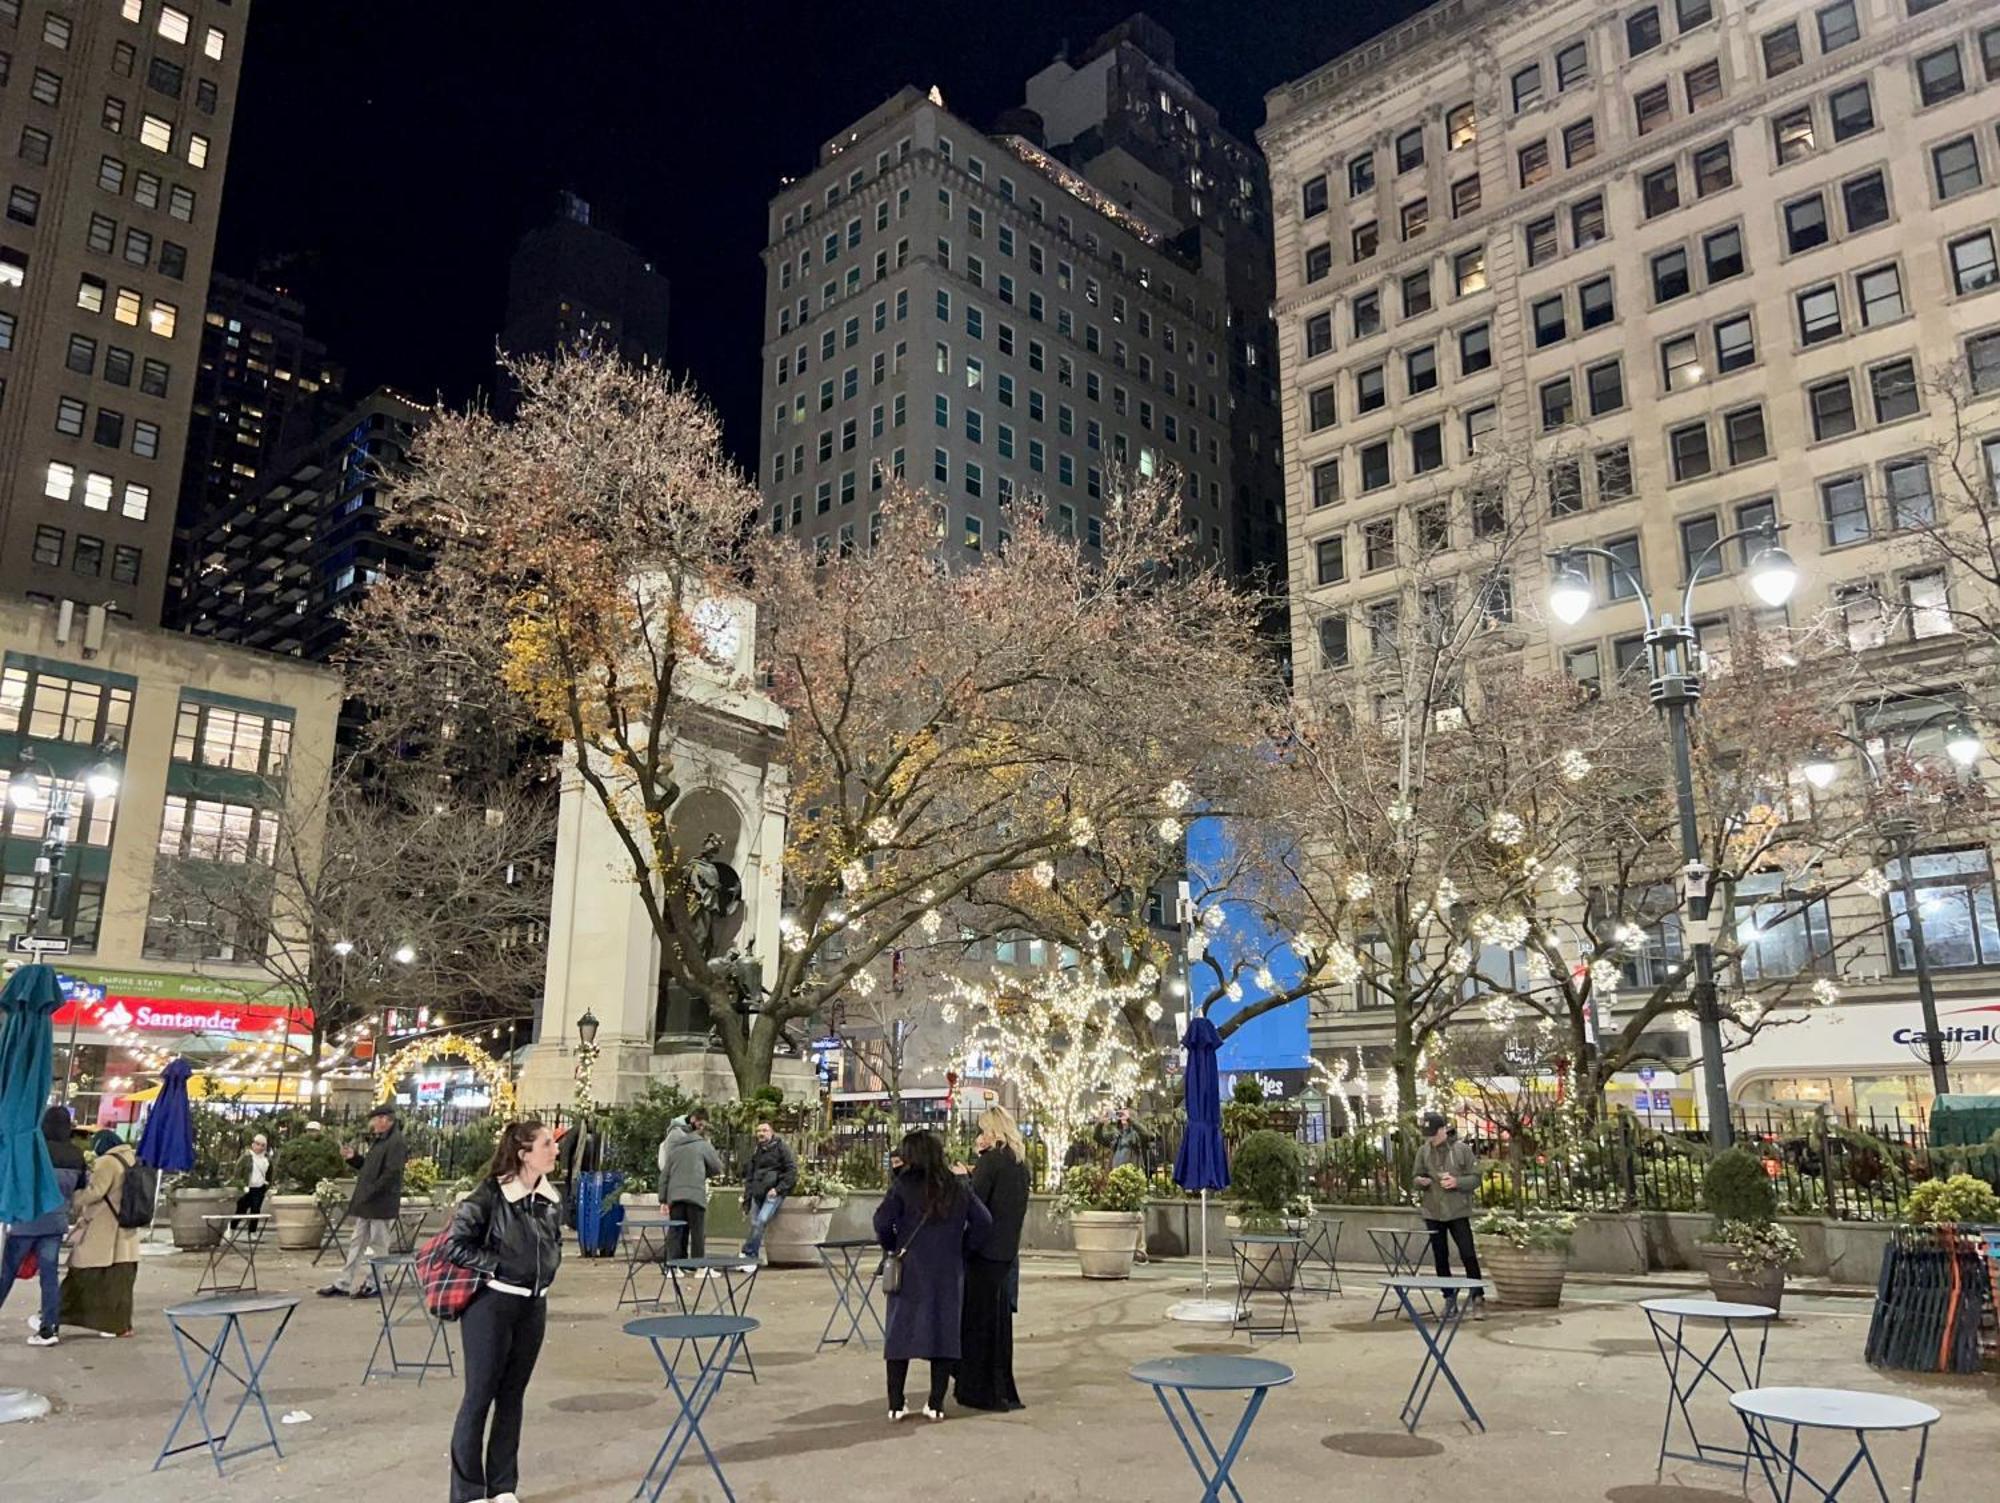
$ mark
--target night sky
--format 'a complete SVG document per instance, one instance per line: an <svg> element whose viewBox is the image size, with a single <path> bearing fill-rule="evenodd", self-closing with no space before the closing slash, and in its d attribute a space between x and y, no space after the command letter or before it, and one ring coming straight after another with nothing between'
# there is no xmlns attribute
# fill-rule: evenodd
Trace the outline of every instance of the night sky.
<svg viewBox="0 0 2000 1503"><path fill-rule="evenodd" d="M907 84L938 85L953 111L981 126L1021 98L1022 82L1068 43L1073 54L1135 8L1130 0L935 0L931 3L579 0L561 6L515 0L259 0L252 13L223 212L218 270L280 281L308 304L308 326L349 370L353 395L385 382L418 397L462 403L489 382L511 248L520 232L553 216L556 189L579 191L605 223L653 257L672 280L671 359L717 401L740 459L755 460L765 206L782 178L810 171L818 143ZM1146 10L1177 37L1179 69L1246 141L1263 120L1262 94L1420 7L1411 0L1364 6L1315 0L1156 0Z"/></svg>

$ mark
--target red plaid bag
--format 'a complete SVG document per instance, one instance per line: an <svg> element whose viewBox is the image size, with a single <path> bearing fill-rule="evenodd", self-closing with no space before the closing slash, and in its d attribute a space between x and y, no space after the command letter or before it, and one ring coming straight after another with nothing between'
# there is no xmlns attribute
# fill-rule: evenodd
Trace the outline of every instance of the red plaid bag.
<svg viewBox="0 0 2000 1503"><path fill-rule="evenodd" d="M415 1256L415 1265L426 1309L440 1320L458 1320L480 1289L484 1275L449 1258L447 1250L451 1229L447 1226L424 1243Z"/></svg>

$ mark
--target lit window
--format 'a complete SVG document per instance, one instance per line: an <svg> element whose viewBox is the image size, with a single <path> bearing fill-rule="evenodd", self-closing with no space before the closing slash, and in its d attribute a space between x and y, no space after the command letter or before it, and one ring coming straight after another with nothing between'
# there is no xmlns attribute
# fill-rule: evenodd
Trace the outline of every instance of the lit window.
<svg viewBox="0 0 2000 1503"><path fill-rule="evenodd" d="M174 338L177 321L177 306L156 299L152 304L149 316L149 328L152 333L163 338Z"/></svg>
<svg viewBox="0 0 2000 1503"><path fill-rule="evenodd" d="M133 289L122 288L117 291L114 309L114 318L120 323L132 326L138 326L142 301L139 293Z"/></svg>
<svg viewBox="0 0 2000 1503"><path fill-rule="evenodd" d="M209 138L197 133L190 133L186 147L186 158L189 164L198 169L205 168L209 150Z"/></svg>
<svg viewBox="0 0 2000 1503"><path fill-rule="evenodd" d="M225 56L226 36L221 28L212 26L207 29L204 44L204 53L210 59L220 61Z"/></svg>
<svg viewBox="0 0 2000 1503"><path fill-rule="evenodd" d="M71 498L74 482L74 468L67 463L51 462L47 468L45 483L45 497L65 502Z"/></svg>
<svg viewBox="0 0 2000 1503"><path fill-rule="evenodd" d="M163 8L157 22L158 34L169 41L178 44L186 44L190 35L191 23L189 15L168 5Z"/></svg>
<svg viewBox="0 0 2000 1503"><path fill-rule="evenodd" d="M80 278L76 301L78 307L93 314L103 312L106 284L99 279L87 275Z"/></svg>
<svg viewBox="0 0 2000 1503"><path fill-rule="evenodd" d="M125 486L122 507L122 515L128 519L144 521L147 517L150 501L150 487L134 483L129 483Z"/></svg>
<svg viewBox="0 0 2000 1503"><path fill-rule="evenodd" d="M83 502L88 509L107 512L111 506L113 484L110 476L95 472L86 474Z"/></svg>
<svg viewBox="0 0 2000 1503"><path fill-rule="evenodd" d="M130 23L136 23L141 20L143 8L143 0L122 0L121 11L122 19Z"/></svg>
<svg viewBox="0 0 2000 1503"><path fill-rule="evenodd" d="M143 115L139 135L142 143L151 148L163 152L169 152L172 148L172 127L169 121L150 113Z"/></svg>

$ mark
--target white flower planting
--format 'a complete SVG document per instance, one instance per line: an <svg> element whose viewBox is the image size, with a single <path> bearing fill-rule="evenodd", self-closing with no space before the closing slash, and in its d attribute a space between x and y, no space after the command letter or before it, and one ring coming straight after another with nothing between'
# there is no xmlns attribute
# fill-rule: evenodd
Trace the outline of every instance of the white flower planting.
<svg viewBox="0 0 2000 1503"><path fill-rule="evenodd" d="M1156 965L1148 963L1142 966L1137 976L1137 982L1142 988L1151 989L1158 986L1160 979L1160 973Z"/></svg>
<svg viewBox="0 0 2000 1503"><path fill-rule="evenodd" d="M1209 907L1202 912L1201 921L1204 928L1212 933L1220 932L1227 922L1226 910L1218 903Z"/></svg>
<svg viewBox="0 0 2000 1503"><path fill-rule="evenodd" d="M1488 838L1495 844L1506 847L1516 846L1526 837L1526 823L1517 815L1504 810L1497 811L1490 817L1487 828Z"/></svg>
<svg viewBox="0 0 2000 1503"><path fill-rule="evenodd" d="M1042 860L1034 863L1029 872L1030 879L1034 886L1043 890L1050 890L1055 883L1056 871L1052 861Z"/></svg>
<svg viewBox="0 0 2000 1503"><path fill-rule="evenodd" d="M1260 966L1253 975L1253 981L1260 990L1268 993L1274 991L1277 985L1276 978L1268 966Z"/></svg>
<svg viewBox="0 0 2000 1503"><path fill-rule="evenodd" d="M1310 934L1302 933L1290 940L1290 946L1298 957L1310 966L1321 948L1318 940Z"/></svg>
<svg viewBox="0 0 2000 1503"><path fill-rule="evenodd" d="M859 892L867 884L868 874L866 865L859 860L851 860L840 868L839 877L843 890L850 896Z"/></svg>
<svg viewBox="0 0 2000 1503"><path fill-rule="evenodd" d="M1230 1002L1241 1002L1245 994L1244 989L1239 982L1232 981L1225 990L1225 994Z"/></svg>
<svg viewBox="0 0 2000 1503"><path fill-rule="evenodd" d="M1589 974L1592 1000L1602 1007L1607 1007L1616 996L1623 979L1620 969L1614 962L1600 957L1590 963Z"/></svg>
<svg viewBox="0 0 2000 1503"><path fill-rule="evenodd" d="M1572 896L1580 890L1582 882L1581 874L1575 866L1565 863L1549 869L1549 877L1552 890L1559 896Z"/></svg>
<svg viewBox="0 0 2000 1503"><path fill-rule="evenodd" d="M1880 868L1872 867L1862 873L1857 880L1857 885L1862 892L1871 899L1878 901L1887 896L1891 889L1892 884L1887 876Z"/></svg>
<svg viewBox="0 0 2000 1503"><path fill-rule="evenodd" d="M1546 954L1541 949L1532 949L1527 952L1525 960L1525 971L1530 981L1541 982L1550 980L1553 975L1553 968Z"/></svg>
<svg viewBox="0 0 2000 1503"><path fill-rule="evenodd" d="M1326 970L1337 985L1351 986L1361 979L1363 966L1357 953L1344 944L1336 942L1330 946L1325 958Z"/></svg>
<svg viewBox="0 0 2000 1503"><path fill-rule="evenodd" d="M1591 773L1593 766L1588 757L1579 749L1571 748L1564 751L1558 759L1559 770L1564 779L1572 783L1581 781Z"/></svg>
<svg viewBox="0 0 2000 1503"><path fill-rule="evenodd" d="M1007 982L1001 992L953 978L953 995L964 1004L968 1026L958 1054L962 1062L988 1057L996 1075L1014 1084L1025 1116L1036 1123L1047 1145L1050 1184L1059 1185L1069 1147L1103 1101L1127 1101L1139 1086L1139 1059L1123 1041L1125 1008L1159 1006L1141 987L1109 985L1096 976L1069 971L1038 974L1023 986Z"/></svg>
<svg viewBox="0 0 2000 1503"><path fill-rule="evenodd" d="M1645 950L1647 943L1646 933L1639 927L1629 923L1620 926L1615 932L1614 943L1619 947L1635 953Z"/></svg>
<svg viewBox="0 0 2000 1503"><path fill-rule="evenodd" d="M1162 805L1168 809L1178 812L1186 809L1192 801L1193 792L1190 786L1183 780L1175 779L1162 789L1159 797Z"/></svg>
<svg viewBox="0 0 2000 1503"><path fill-rule="evenodd" d="M858 996L865 997L872 995L877 988L877 979L872 971L864 969L856 972L850 979L849 985Z"/></svg>
<svg viewBox="0 0 2000 1503"><path fill-rule="evenodd" d="M1488 997L1482 1008L1485 1019L1493 1027L1503 1029L1510 1027L1518 1018L1518 1008L1512 998L1503 993L1494 993Z"/></svg>
<svg viewBox="0 0 2000 1503"><path fill-rule="evenodd" d="M1523 915L1502 916L1489 913L1482 913L1475 916L1470 925L1471 934L1483 944L1510 951L1521 948L1526 942L1529 932L1529 920Z"/></svg>
<svg viewBox="0 0 2000 1503"><path fill-rule="evenodd" d="M1437 911L1448 913L1458 905L1461 899L1461 894L1455 883L1449 877L1441 877L1438 883L1433 898L1433 905Z"/></svg>
<svg viewBox="0 0 2000 1503"><path fill-rule="evenodd" d="M1172 844L1180 839L1182 832L1181 822L1177 819L1169 817L1161 819L1156 828L1157 837L1164 843Z"/></svg>
<svg viewBox="0 0 2000 1503"><path fill-rule="evenodd" d="M1832 979L1823 977L1813 983L1810 990L1813 1001L1819 1006L1833 1006L1839 1001L1841 994L1839 987Z"/></svg>
<svg viewBox="0 0 2000 1503"><path fill-rule="evenodd" d="M882 815L870 821L865 832L870 842L877 846L886 845L895 838L896 830L893 821Z"/></svg>
<svg viewBox="0 0 2000 1503"><path fill-rule="evenodd" d="M1069 831L1070 844L1077 849L1086 849L1096 840L1096 831L1094 823L1088 816L1078 815L1071 820Z"/></svg>
<svg viewBox="0 0 2000 1503"><path fill-rule="evenodd" d="M1461 944L1452 947L1445 958L1444 972L1449 975L1462 975L1470 971L1473 963L1473 957L1469 948Z"/></svg>
<svg viewBox="0 0 2000 1503"><path fill-rule="evenodd" d="M1366 872L1351 872L1345 878L1344 887L1347 898L1352 901L1359 902L1367 900L1373 893L1373 880Z"/></svg>

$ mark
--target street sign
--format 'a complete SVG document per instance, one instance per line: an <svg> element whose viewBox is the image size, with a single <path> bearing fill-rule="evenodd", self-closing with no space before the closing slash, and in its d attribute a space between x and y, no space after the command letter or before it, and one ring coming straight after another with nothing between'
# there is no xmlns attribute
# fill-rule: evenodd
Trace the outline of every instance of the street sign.
<svg viewBox="0 0 2000 1503"><path fill-rule="evenodd" d="M44 936L40 937L18 934L10 937L9 948L13 953L66 954L71 951L72 941L69 936Z"/></svg>

